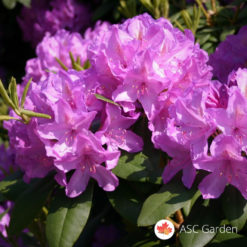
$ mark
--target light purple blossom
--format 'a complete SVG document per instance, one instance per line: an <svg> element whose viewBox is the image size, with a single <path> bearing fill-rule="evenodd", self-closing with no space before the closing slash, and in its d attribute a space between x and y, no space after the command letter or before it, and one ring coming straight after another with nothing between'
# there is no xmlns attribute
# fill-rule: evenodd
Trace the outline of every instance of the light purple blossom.
<svg viewBox="0 0 247 247"><path fill-rule="evenodd" d="M211 156L204 160L200 160L196 163L195 161L194 166L198 169L202 169L210 172L210 174L205 177L199 185L199 188L202 194L204 199L217 198L223 193L224 189L227 184L231 184L237 188L242 194L245 199L247 199L247 162L246 158L241 156L241 147L237 141L231 136L220 135L216 137L211 145L210 150Z"/></svg>
<svg viewBox="0 0 247 247"><path fill-rule="evenodd" d="M55 73L62 69L58 62L57 63L56 58L61 60L63 64L69 68L72 68L71 60L69 54L70 51L75 58L80 58L82 64L87 60L87 56L86 52L87 46L87 41L82 39L81 35L78 33L70 33L67 31L62 29L57 31L53 36L49 33L47 33L42 41L37 45L36 50L37 58L34 58L27 61L26 68L26 74L23 80L27 82L31 77L34 82L38 82L43 81L47 78L50 73Z"/></svg>
<svg viewBox="0 0 247 247"><path fill-rule="evenodd" d="M103 78L107 78L114 82L115 80L115 90L113 85L112 99L122 104L126 104L134 103L138 100L142 105L149 119L153 115L157 106L157 97L164 92L164 97L168 97L172 101L191 85L197 84L197 86L207 83L207 79L211 79L210 67L206 65L208 57L206 53L200 49L198 44L194 45L194 37L190 31L186 30L185 34L177 29L172 27L171 23L163 18L155 20L147 14L144 14L127 20L122 24L113 26L102 38L101 43L97 44L92 43L89 47L89 58L96 72L99 76L99 81Z"/></svg>
<svg viewBox="0 0 247 247"><path fill-rule="evenodd" d="M116 176L110 171L101 164L107 161L115 160L118 155L118 152L110 151L105 150L102 146L100 140L91 132L83 128L81 132L77 137L76 146L75 152L68 153L65 157L55 160L55 166L60 170L66 173L74 169L74 172L70 179L66 184L66 195L70 197L75 197L81 194L86 188L89 181L90 177L94 178L98 183L98 185L107 191L113 191L118 185L118 180ZM62 183L58 176L57 181L64 185L64 177Z"/></svg>
<svg viewBox="0 0 247 247"><path fill-rule="evenodd" d="M121 109L118 107L113 105L107 104L105 108L105 111L103 123L100 129L96 134L100 139L103 145L106 144L107 146L107 150L112 151L116 151L120 148L129 152L137 152L142 150L143 144L142 138L138 136L127 128L134 124L136 120L139 116L139 114L134 117L126 117L121 114ZM106 164L108 168L112 167L112 168L116 166L116 163L120 155L120 151L116 161L107 161Z"/></svg>

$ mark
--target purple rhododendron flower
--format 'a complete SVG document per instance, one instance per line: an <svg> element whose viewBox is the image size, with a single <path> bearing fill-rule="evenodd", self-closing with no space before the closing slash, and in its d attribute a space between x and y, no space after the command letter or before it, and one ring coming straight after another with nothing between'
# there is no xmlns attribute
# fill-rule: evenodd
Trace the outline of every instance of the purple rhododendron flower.
<svg viewBox="0 0 247 247"><path fill-rule="evenodd" d="M139 114L134 117L126 117L121 115L121 111L119 107L107 104L105 108L104 124L102 126L100 130L96 133L97 137L101 138L102 144L107 144L108 150L111 151L116 151L120 148L129 152L136 152L141 151L143 146L143 142L141 138L131 131L127 130L130 126L134 124L136 120L139 116ZM115 167L116 163L115 160L112 165L108 160L106 164L108 168ZM120 157L120 150L119 155Z"/></svg>
<svg viewBox="0 0 247 247"><path fill-rule="evenodd" d="M224 189L227 184L231 184L237 188L241 192L245 199L247 199L247 162L246 158L241 156L241 147L237 141L231 136L219 135L221 136L216 137L211 145L210 150L211 156L206 159L195 162L194 166L198 169L202 169L211 172L210 174L205 177L199 185L199 188L202 194L204 199L213 198L217 198L223 193Z"/></svg>
<svg viewBox="0 0 247 247"><path fill-rule="evenodd" d="M6 239L7 235L6 227L8 227L10 222L10 216L8 212L6 211L9 210L13 205L13 203L9 201L7 201L7 202L3 204L5 205L0 205L0 214L4 214L0 221L0 231L4 238L5 237Z"/></svg>
<svg viewBox="0 0 247 247"><path fill-rule="evenodd" d="M160 148L173 158L164 169L163 176L163 180L166 184L179 170L183 170L183 175L182 179L185 186L189 188L191 187L196 174L196 170L193 165L193 160L205 154L205 147L207 144L207 140L215 130L215 126L208 115L206 109L207 93L201 90L193 90L182 98L178 98L174 105L169 107L169 112L165 113L170 117L168 118L165 117L166 121L162 120L163 124L158 123L157 119L153 125L154 129L152 139L156 148Z"/></svg>
<svg viewBox="0 0 247 247"><path fill-rule="evenodd" d="M61 29L65 29L76 32L81 31L89 26L90 22L90 18L89 9L87 6L80 3L76 0L58 0L46 1L32 0L31 8L23 7L20 16L18 17L18 21L23 33L24 40L31 42L34 48L42 39L46 33L54 34Z"/></svg>
<svg viewBox="0 0 247 247"><path fill-rule="evenodd" d="M183 171L182 180L186 188L191 188L198 170L204 170L209 173L200 183L199 188L204 198L218 198L228 183L238 188L246 199L246 183L245 172L247 145L247 130L245 125L247 112L247 69L239 69L245 62L232 66L230 59L225 59L226 69L223 74L217 73L221 70L212 61L223 53L245 56L243 51L245 27L241 29L238 35L229 37L211 57L210 63L214 68L214 73L221 81L212 80L212 67L208 65L208 55L194 41L194 37L191 31L187 30L183 33L172 25L169 21L163 18L155 20L146 13L127 20L121 24L97 23L95 29L88 29L83 37L76 33L70 33L60 29L54 36L47 34L36 50L38 57L28 61L23 84L19 89L20 93L29 78L33 77L34 81L27 96L25 107L31 110L49 114L52 120L33 118L27 126L20 122L10 121L4 124L9 131L10 145L15 153L16 162L24 172L26 180L36 177L42 177L51 171L56 171L55 180L64 187L68 197L75 197L84 192L91 177L95 179L100 187L107 191L113 191L118 185L118 179L111 171L117 164L122 150L129 152L138 152L142 150L143 140L130 129L142 115L147 116L148 126L152 133L152 141L155 147L167 153L171 159L166 166L162 175L164 183L169 182L179 171ZM75 57L79 57L81 62L90 61L90 68L78 72L72 68L69 52ZM55 58L59 58L68 69L64 71ZM107 99L108 103L98 99L99 94ZM239 46L235 48L234 44L239 40ZM228 47L226 53L224 45Z"/></svg>
<svg viewBox="0 0 247 247"><path fill-rule="evenodd" d="M107 191L113 191L118 185L118 180L116 176L110 171L101 164L107 161L115 160L118 155L118 152L104 150L100 141L92 132L83 129L77 137L75 152L68 153L65 157L55 160L55 165L60 171L66 172L74 170L74 172L70 179L66 184L66 195L70 197L75 197L81 194L86 188L90 177L94 178L98 183L98 185ZM64 185L58 178L57 181Z"/></svg>
<svg viewBox="0 0 247 247"><path fill-rule="evenodd" d="M216 50L212 55L211 53L209 63L213 68L214 77L215 75L222 83L227 83L228 76L232 70L236 70L239 68L243 68L247 66L247 53L246 49L247 41L247 26L243 26L240 30L237 35L231 35L227 36L226 40L220 43L220 44L216 49Z"/></svg>
<svg viewBox="0 0 247 247"><path fill-rule="evenodd" d="M43 81L48 78L49 74L57 72L62 69L61 66L56 59L58 59L68 68L72 68L72 64L69 53L71 52L74 58L77 59L79 58L82 66L86 62L88 58L87 49L91 42L95 43L96 39L100 39L104 32L109 29L109 24L106 22L97 22L93 31L91 28L87 29L83 37L78 33L71 33L63 29L59 30L54 34L46 33L42 41L37 45L36 49L36 53L37 57L27 61L25 70L27 71L23 79L27 82L31 77L34 82L38 82Z"/></svg>
<svg viewBox="0 0 247 247"><path fill-rule="evenodd" d="M206 65L208 58L206 52L200 49L198 44L194 45L194 37L190 31L186 30L185 34L173 27L169 21L163 18L155 20L147 14L144 14L127 20L122 24L113 26L102 38L100 43L92 43L89 47L89 58L98 76L100 84L105 77L112 81L112 99L126 107L126 104L134 103L138 100L142 105L149 119L153 115L157 106L157 97L165 91L165 97L172 101L192 84L201 85L211 78L211 68Z"/></svg>
<svg viewBox="0 0 247 247"><path fill-rule="evenodd" d="M70 68L72 67L71 60L69 54L70 51L76 59L78 56L83 64L87 59L86 48L87 50L87 42L77 33L70 33L65 30L60 30L53 36L49 33L47 33L41 43L39 43L36 49L37 58L34 58L27 61L26 68L26 73L24 81L28 81L31 77L34 82L38 82L43 81L47 78L49 73L57 72L62 68L56 60L56 58L60 59L64 65Z"/></svg>

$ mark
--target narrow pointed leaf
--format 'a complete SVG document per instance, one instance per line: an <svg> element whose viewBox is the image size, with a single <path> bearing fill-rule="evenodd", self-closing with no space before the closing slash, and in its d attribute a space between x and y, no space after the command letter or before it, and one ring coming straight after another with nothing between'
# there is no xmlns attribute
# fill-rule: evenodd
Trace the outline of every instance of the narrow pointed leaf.
<svg viewBox="0 0 247 247"><path fill-rule="evenodd" d="M113 104L113 105L120 106L119 104L101 95L97 94L95 94L95 96L96 98L105 102Z"/></svg>
<svg viewBox="0 0 247 247"><path fill-rule="evenodd" d="M21 113L26 115L30 117L37 117L42 118L51 119L51 116L43 113L39 113L28 110L23 109L22 108Z"/></svg>
<svg viewBox="0 0 247 247"><path fill-rule="evenodd" d="M21 102L21 108L25 107L24 106L25 101L27 94L28 91L31 83L32 82L32 78L30 78L30 79L26 85L23 92Z"/></svg>
<svg viewBox="0 0 247 247"><path fill-rule="evenodd" d="M17 89L16 80L13 76L11 79L10 85L9 83L10 97L11 99L17 109L19 108L19 102L17 94Z"/></svg>
<svg viewBox="0 0 247 247"><path fill-rule="evenodd" d="M55 59L62 68L66 71L68 71L68 68L66 66L60 59L56 58Z"/></svg>
<svg viewBox="0 0 247 247"><path fill-rule="evenodd" d="M7 91L5 89L1 80L0 81L0 93L3 99L3 100L6 104L14 109L15 109L15 105L14 104L8 95Z"/></svg>
<svg viewBox="0 0 247 247"><path fill-rule="evenodd" d="M75 69L75 66L76 62L73 56L72 52L69 52L69 54L71 61L73 69Z"/></svg>
<svg viewBox="0 0 247 247"><path fill-rule="evenodd" d="M20 119L13 117L12 117L8 115L0 115L0 121L4 121L13 120L20 120Z"/></svg>
<svg viewBox="0 0 247 247"><path fill-rule="evenodd" d="M83 68L84 70L89 69L91 65L89 60L86 60L84 64L83 63ZM79 62L78 64L80 64Z"/></svg>

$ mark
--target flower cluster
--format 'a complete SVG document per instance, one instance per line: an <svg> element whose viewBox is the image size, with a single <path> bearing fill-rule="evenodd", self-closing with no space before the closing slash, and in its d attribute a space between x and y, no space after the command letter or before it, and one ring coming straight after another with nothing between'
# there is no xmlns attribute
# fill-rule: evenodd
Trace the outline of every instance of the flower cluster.
<svg viewBox="0 0 247 247"><path fill-rule="evenodd" d="M212 55L211 53L209 63L213 68L214 77L215 75L221 82L226 83L228 79L228 75L234 70L236 70L240 67L241 68L243 68L247 66L247 53L246 49L247 41L247 26L243 26L245 27L242 27L237 35L229 35L224 42L220 43L215 52Z"/></svg>
<svg viewBox="0 0 247 247"><path fill-rule="evenodd" d="M67 29L73 31L81 31L87 27L90 23L90 16L88 6L80 4L75 0L59 0L46 1L32 0L32 4L31 8L23 7L20 15L18 19L19 24L23 32L24 39L32 43L34 48L42 39L47 32L51 34L55 33L61 29Z"/></svg>
<svg viewBox="0 0 247 247"><path fill-rule="evenodd" d="M27 62L26 73L20 93L30 76L35 80L28 93L25 108L50 115L52 119L32 119L28 125L14 121L4 123L9 132L10 144L16 155L16 161L24 172L26 181L36 177L42 177L52 171L56 172L55 180L65 188L67 197L76 197L85 190L90 178L94 178L105 191L113 191L118 184L118 179L111 171L117 164L122 150L129 152L137 152L142 150L143 140L131 130L141 114L147 117L149 129L152 133L152 141L155 147L167 153L171 159L164 169L163 178L165 184L179 171L183 171L182 181L187 188L191 187L199 170L203 170L208 173L199 184L199 188L204 198L217 198L223 191L227 184L233 184L247 198L247 179L246 175L247 163L246 157L247 131L245 126L247 109L246 100L247 70L241 69L231 72L227 84L212 80L212 67L208 65L208 55L194 41L194 37L191 31L187 30L183 33L164 18L154 20L147 13L127 20L122 24L111 25L106 23L98 23L94 30L88 29L83 38L78 34L60 30L53 36L48 33L37 47L37 57ZM72 56L83 65L87 60L91 67L76 70ZM245 32L243 27L239 35ZM214 72L220 69L214 66ZM231 65L228 72L233 71ZM240 38L243 44L244 39Z"/></svg>
<svg viewBox="0 0 247 247"><path fill-rule="evenodd" d="M42 41L37 45L36 49L36 53L37 57L32 59L28 60L26 64L26 73L23 79L25 83L32 77L33 82L37 82L44 81L48 76L51 72L55 73L59 71L61 68L59 61L70 70L72 67L71 59L69 53L73 54L74 57L79 60L82 66L88 59L87 53L87 49L91 41L95 38L101 39L100 38L104 32L108 30L109 25L107 22L101 23L102 22L97 22L94 30L92 32L91 28L87 29L84 35L84 39L79 33L72 33L63 29L59 30L53 35L47 32Z"/></svg>

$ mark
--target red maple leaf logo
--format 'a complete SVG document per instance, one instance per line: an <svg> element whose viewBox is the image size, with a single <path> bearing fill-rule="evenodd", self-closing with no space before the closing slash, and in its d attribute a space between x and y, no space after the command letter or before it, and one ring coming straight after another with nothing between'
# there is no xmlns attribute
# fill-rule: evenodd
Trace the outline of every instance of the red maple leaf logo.
<svg viewBox="0 0 247 247"><path fill-rule="evenodd" d="M172 232L172 227L171 229L167 223L166 221L165 224L164 222L161 226L157 226L157 229L159 233L163 234L168 235Z"/></svg>

